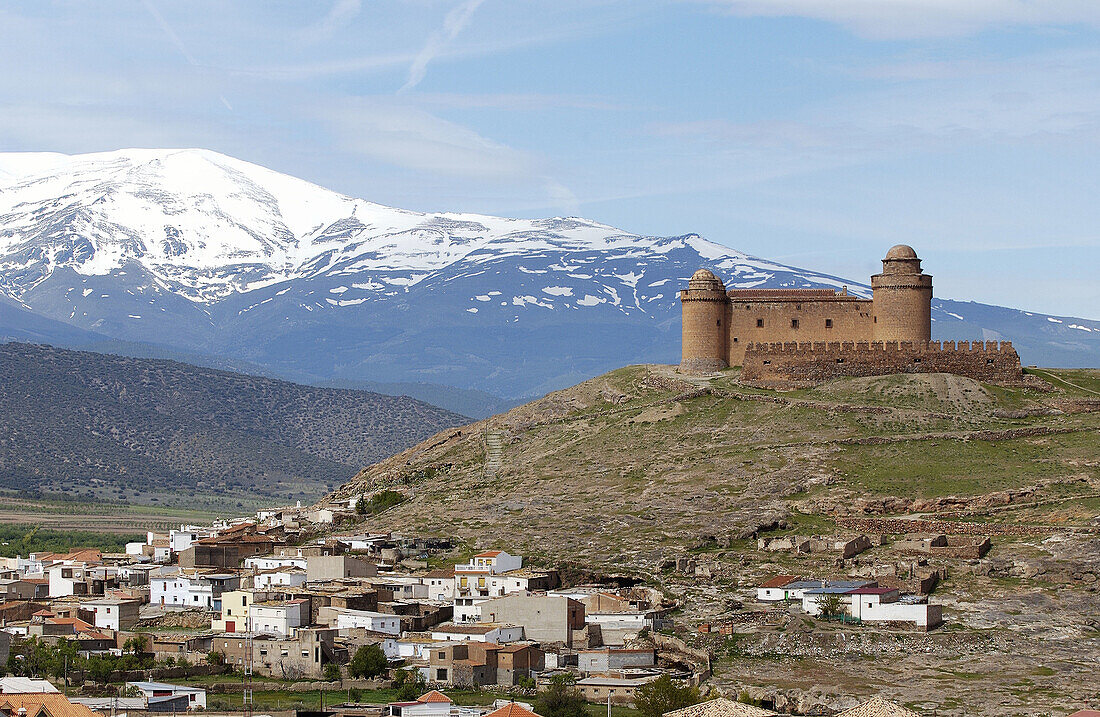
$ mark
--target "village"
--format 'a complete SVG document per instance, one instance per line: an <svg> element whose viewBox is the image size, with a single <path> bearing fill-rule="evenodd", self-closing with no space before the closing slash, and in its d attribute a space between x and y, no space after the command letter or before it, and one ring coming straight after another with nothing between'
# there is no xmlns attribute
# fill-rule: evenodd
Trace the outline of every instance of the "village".
<svg viewBox="0 0 1100 717"><path fill-rule="evenodd" d="M624 578L597 584L564 584L556 567L530 565L503 547L470 553L464 562L442 562L460 551L448 540L387 533L335 534L332 528L356 513L360 497L346 505L316 510L298 505L205 526L184 525L127 545L124 555L86 549L5 559L0 566L0 663L7 666L3 695L39 695L108 714L222 709L252 714L254 692L285 690L290 707L295 689L321 689L323 714L387 714L397 717L477 716L505 709L498 717L523 717L542 692L563 685L592 706L630 710L658 685L690 691L703 703L677 717L776 714L765 705L723 699L708 684L711 655L683 638L733 632L734 624L686 623L678 602L655 587ZM875 625L909 631L932 631L944 622L942 611L927 598L936 575L917 575L901 581L895 577L854 579L849 575L776 575L756 585L755 604L740 613L743 621L795 614L848 624L854 629ZM862 535L846 539L759 538L759 551L826 552L850 559L871 546L869 537ZM945 536L914 536L901 543L917 551L962 550L978 554L988 550L988 537L949 548ZM355 695L383 685L400 687L401 699L384 703L359 702ZM443 690L484 691L497 699L477 705L455 705ZM917 714L877 698L867 711L842 714ZM64 663L48 663L41 651L53 649ZM332 695L325 712L324 689Z"/></svg>

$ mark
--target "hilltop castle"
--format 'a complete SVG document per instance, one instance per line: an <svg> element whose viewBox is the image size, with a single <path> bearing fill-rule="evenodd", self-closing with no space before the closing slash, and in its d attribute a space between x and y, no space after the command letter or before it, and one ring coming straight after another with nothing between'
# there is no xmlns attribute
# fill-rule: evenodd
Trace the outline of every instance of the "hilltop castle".
<svg viewBox="0 0 1100 717"><path fill-rule="evenodd" d="M931 342L931 318L932 276L922 273L921 261L911 246L893 246L882 261L883 271L871 277L872 299L866 299L831 289L735 289L727 291L722 281L706 268L696 272L680 295L682 306L682 372L705 373L740 364L744 380L815 382L839 376L859 376L922 372L944 372L965 375L982 381L1017 382L1022 379L1019 357L1009 342Z"/></svg>

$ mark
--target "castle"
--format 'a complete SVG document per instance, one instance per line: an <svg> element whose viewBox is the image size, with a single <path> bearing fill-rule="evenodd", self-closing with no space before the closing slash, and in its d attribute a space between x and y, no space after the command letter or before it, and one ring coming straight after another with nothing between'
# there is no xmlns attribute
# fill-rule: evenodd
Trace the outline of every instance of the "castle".
<svg viewBox="0 0 1100 717"><path fill-rule="evenodd" d="M742 380L804 383L822 381L833 377L936 372L956 373L984 381L1012 383L1022 380L1020 361L1010 342L931 342L932 277L922 272L920 259L910 246L896 245L887 252L881 273L871 276L872 299L866 299L830 289L726 289L722 281L706 268L696 272L680 295L682 306L682 372L707 373L731 366L742 366Z"/></svg>

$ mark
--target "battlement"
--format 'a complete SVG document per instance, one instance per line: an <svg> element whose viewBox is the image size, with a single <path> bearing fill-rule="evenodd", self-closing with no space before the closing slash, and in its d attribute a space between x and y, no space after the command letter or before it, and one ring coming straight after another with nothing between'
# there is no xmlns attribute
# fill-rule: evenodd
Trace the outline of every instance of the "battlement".
<svg viewBox="0 0 1100 717"><path fill-rule="evenodd" d="M1010 341L932 342L792 342L754 343L747 346L741 376L743 380L758 382L801 383L816 383L843 376L868 376L901 373L951 373L966 376L983 382L1016 384L1024 379L1018 355Z"/></svg>
<svg viewBox="0 0 1100 717"><path fill-rule="evenodd" d="M777 342L755 343L748 345L746 349L761 354L783 354L814 355L857 352L880 352L886 354L940 353L989 354L1010 354L1016 357L1016 352L1010 341L979 341L969 342L965 341L895 342Z"/></svg>
<svg viewBox="0 0 1100 717"><path fill-rule="evenodd" d="M764 299L782 299L803 300L827 298L842 296L848 298L860 298L850 295L841 293L832 289L821 289L761 288L739 289L735 288L727 290L727 295L731 300Z"/></svg>

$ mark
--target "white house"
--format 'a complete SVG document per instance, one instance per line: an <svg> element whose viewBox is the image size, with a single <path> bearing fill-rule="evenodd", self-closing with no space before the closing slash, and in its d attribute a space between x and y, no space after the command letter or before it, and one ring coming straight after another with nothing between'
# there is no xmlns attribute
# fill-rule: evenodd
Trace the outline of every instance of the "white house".
<svg viewBox="0 0 1100 717"><path fill-rule="evenodd" d="M259 589L275 586L284 586L297 587L303 585L307 582L307 573L305 569L294 567L285 567L258 571L252 577L253 587Z"/></svg>
<svg viewBox="0 0 1100 717"><path fill-rule="evenodd" d="M455 596L453 606L453 615L452 620L456 623L466 623L479 622L481 619L481 605L491 599L488 597Z"/></svg>
<svg viewBox="0 0 1100 717"><path fill-rule="evenodd" d="M491 623L467 624L446 623L435 626L431 630L431 639L438 642L463 642L467 641L506 644L519 641L524 639L524 631L522 626Z"/></svg>
<svg viewBox="0 0 1100 717"><path fill-rule="evenodd" d="M181 526L179 530L173 529L169 531L168 544L170 551L177 554L186 550L196 541L214 534L213 530L209 528L193 526Z"/></svg>
<svg viewBox="0 0 1100 717"><path fill-rule="evenodd" d="M300 568L304 570L307 566L307 558L303 556L287 556L265 555L263 556L254 556L246 558L243 562L245 568L257 571L270 570L279 568L294 567Z"/></svg>
<svg viewBox="0 0 1100 717"><path fill-rule="evenodd" d="M802 599L803 611L813 615L819 615L821 611L820 601L828 594L838 594L848 615L861 621L874 622L907 622L925 629L932 629L942 623L942 607L908 599L902 599L897 589L882 587L864 587L846 590L830 587L807 590Z"/></svg>
<svg viewBox="0 0 1100 717"><path fill-rule="evenodd" d="M798 581L798 577L789 575L781 575L772 578L757 586L757 600L765 602L778 602L795 599L792 595L792 590L789 586Z"/></svg>
<svg viewBox="0 0 1100 717"><path fill-rule="evenodd" d="M134 689L138 690L146 702L147 706L159 699L186 695L189 710L206 709L206 690L188 685L178 685L156 682L126 682L127 690Z"/></svg>
<svg viewBox="0 0 1100 717"><path fill-rule="evenodd" d="M310 624L310 602L305 599L293 599L295 600L258 602L250 605L248 617L252 631L266 633L272 633L280 637L288 637L293 636L298 628Z"/></svg>
<svg viewBox="0 0 1100 717"><path fill-rule="evenodd" d="M394 635L400 635L401 631L400 617L395 615L369 611L343 609L337 613L335 627L340 630L360 628L372 631Z"/></svg>
<svg viewBox="0 0 1100 717"><path fill-rule="evenodd" d="M86 593L85 575L87 568L84 563L66 563L62 562L49 566L46 570L49 580L49 597L54 598Z"/></svg>
<svg viewBox="0 0 1100 717"><path fill-rule="evenodd" d="M232 590L239 586L239 578L233 574L202 573L192 570L164 568L150 575L150 603L154 605L211 609L220 609L220 599L223 589Z"/></svg>
<svg viewBox="0 0 1100 717"><path fill-rule="evenodd" d="M140 601L136 599L118 598L103 598L84 603L85 607L89 608L93 611L95 627L117 631L128 630L139 620Z"/></svg>
<svg viewBox="0 0 1100 717"><path fill-rule="evenodd" d="M472 557L468 563L455 566L455 572L482 572L487 571L492 574L498 574L521 568L523 563L523 556L512 556L504 551L490 550L478 554Z"/></svg>
<svg viewBox="0 0 1100 717"><path fill-rule="evenodd" d="M423 580L427 587L428 598L433 600L450 601L454 599L455 595L455 583L453 570L447 570L442 569L429 572L423 576Z"/></svg>
<svg viewBox="0 0 1100 717"><path fill-rule="evenodd" d="M451 717L453 707L453 701L437 690L432 690L413 701L393 703L389 704L384 713L389 717Z"/></svg>
<svg viewBox="0 0 1100 717"><path fill-rule="evenodd" d="M418 662L428 660L428 654L433 646L440 643L429 639L407 638L387 638L380 644L388 660L402 660Z"/></svg>

